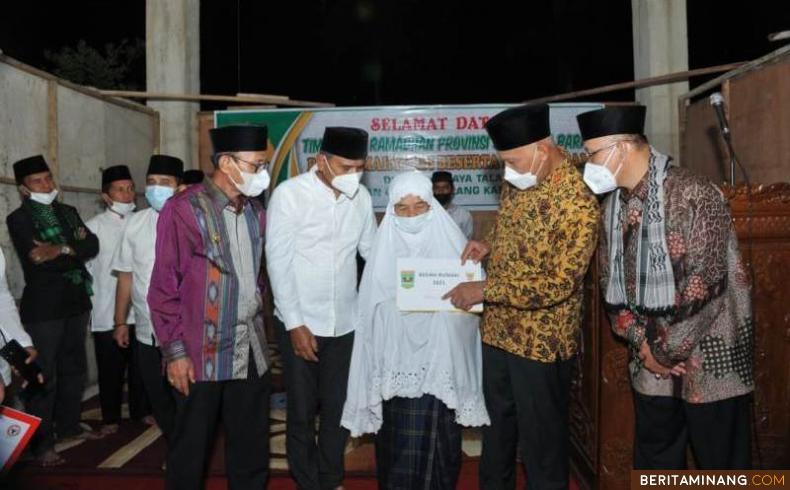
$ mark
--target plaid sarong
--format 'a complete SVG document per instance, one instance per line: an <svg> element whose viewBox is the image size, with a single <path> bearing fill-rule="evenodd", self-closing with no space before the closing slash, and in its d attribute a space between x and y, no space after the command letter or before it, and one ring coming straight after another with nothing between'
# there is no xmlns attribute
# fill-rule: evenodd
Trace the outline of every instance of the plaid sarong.
<svg viewBox="0 0 790 490"><path fill-rule="evenodd" d="M418 398L407 398L395 397L383 403L383 424L376 436L376 458L379 489L397 489L450 490L455 489L461 466L462 453L461 449L462 437L461 427L455 421L455 413L436 397L429 395L424 395Z"/></svg>

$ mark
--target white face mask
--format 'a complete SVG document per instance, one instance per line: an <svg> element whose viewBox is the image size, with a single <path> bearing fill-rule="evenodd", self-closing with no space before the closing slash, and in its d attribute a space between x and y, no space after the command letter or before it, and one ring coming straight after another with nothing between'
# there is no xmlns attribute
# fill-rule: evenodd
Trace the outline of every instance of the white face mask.
<svg viewBox="0 0 790 490"><path fill-rule="evenodd" d="M394 215L396 227L402 231L407 233L414 234L418 233L424 229L430 218L431 212L430 210L417 216L410 217Z"/></svg>
<svg viewBox="0 0 790 490"><path fill-rule="evenodd" d="M521 173L515 170L506 164L505 166L504 179L518 189L523 191L537 185L537 175L529 171L525 173ZM530 168L534 168L535 160L537 156L537 150L534 150L533 157Z"/></svg>
<svg viewBox="0 0 790 490"><path fill-rule="evenodd" d="M612 172L606 165L614 153L614 147L609 154L603 164L598 164L588 161L585 165L583 177L584 182L591 190L594 194L601 195L614 191L618 186L615 174L619 172L622 167L622 162L618 167L616 171Z"/></svg>
<svg viewBox="0 0 790 490"><path fill-rule="evenodd" d="M267 169L257 173L250 173L242 171L238 165L234 160L234 164L239 172L242 180L241 184L233 182L237 189L244 195L248 197L252 197L260 195L269 185L270 181L271 180Z"/></svg>
<svg viewBox="0 0 790 490"><path fill-rule="evenodd" d="M357 192L359 187L362 174L362 172L356 172L340 175L335 175L328 161L326 165L333 177L331 184L334 188L345 195L349 198L353 198Z"/></svg>
<svg viewBox="0 0 790 490"><path fill-rule="evenodd" d="M50 193L42 193L30 192L30 199L36 202L45 205L49 205L53 203L56 198L59 192L57 189L53 189Z"/></svg>
<svg viewBox="0 0 790 490"><path fill-rule="evenodd" d="M529 172L523 173L523 174L516 171L509 166L506 165L504 175L505 180L517 188L522 191L534 186L537 184L537 176Z"/></svg>
<svg viewBox="0 0 790 490"><path fill-rule="evenodd" d="M134 202L127 203L115 202L113 201L110 209L117 214L121 216L127 216L135 210L136 206Z"/></svg>

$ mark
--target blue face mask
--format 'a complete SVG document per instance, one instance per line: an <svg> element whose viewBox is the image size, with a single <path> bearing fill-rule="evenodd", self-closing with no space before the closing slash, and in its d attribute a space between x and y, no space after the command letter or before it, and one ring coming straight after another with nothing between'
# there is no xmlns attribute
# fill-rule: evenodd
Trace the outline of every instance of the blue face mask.
<svg viewBox="0 0 790 490"><path fill-rule="evenodd" d="M145 196L149 204L158 212L161 210L167 200L174 195L175 190L172 187L156 185L148 185L145 192Z"/></svg>

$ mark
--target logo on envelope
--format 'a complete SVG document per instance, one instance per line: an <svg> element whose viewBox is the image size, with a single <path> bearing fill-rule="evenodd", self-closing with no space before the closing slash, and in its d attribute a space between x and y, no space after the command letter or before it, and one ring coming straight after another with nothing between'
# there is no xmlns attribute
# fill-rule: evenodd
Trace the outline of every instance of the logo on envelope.
<svg viewBox="0 0 790 490"><path fill-rule="evenodd" d="M404 289L410 289L414 287L415 283L415 270L403 270L400 272L401 282L401 287Z"/></svg>

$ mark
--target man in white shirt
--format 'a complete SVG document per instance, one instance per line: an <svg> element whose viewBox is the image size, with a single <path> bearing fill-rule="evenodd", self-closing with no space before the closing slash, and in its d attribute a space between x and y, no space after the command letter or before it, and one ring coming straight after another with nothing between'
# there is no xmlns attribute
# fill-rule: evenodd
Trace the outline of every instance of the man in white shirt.
<svg viewBox="0 0 790 490"><path fill-rule="evenodd" d="M146 178L146 198L151 207L133 214L128 220L114 254L111 267L118 275L114 315L115 323L114 337L119 346L125 348L132 344L131 335L135 336L137 343L137 362L154 418L165 438L169 437L174 423L175 407L169 386L162 370L162 358L159 347L151 322L147 296L155 260L155 249L159 212L167 200L174 195L183 174L183 163L180 159L165 155L153 155L150 160ZM126 320L131 304L136 322L133 331Z"/></svg>
<svg viewBox="0 0 790 490"><path fill-rule="evenodd" d="M357 253L366 259L375 234L376 224L369 192L360 182L368 150L368 135L364 130L353 128L327 127L316 164L311 170L279 185L272 194L267 211L266 252L268 270L275 302L278 333L287 391L287 420L286 439L289 467L298 487L305 490L342 488L344 468L344 452L349 432L340 426L357 314ZM318 405L320 408L320 426L316 445L315 426Z"/></svg>
<svg viewBox="0 0 790 490"><path fill-rule="evenodd" d="M117 165L105 169L102 174L102 198L107 206L106 210L86 222L86 226L99 238L99 255L85 264L93 279L93 308L91 314L91 328L98 371L99 398L103 423L102 432L109 434L117 432L121 418L124 380L128 381L128 400L130 419L142 420L148 417L147 422L154 423L149 415L150 411L135 358L136 341L131 341L128 349L121 349L113 339L116 287L117 279L111 268L111 262L125 225L135 208L135 186L127 165ZM134 316L131 310L125 322L134 325Z"/></svg>
<svg viewBox="0 0 790 490"><path fill-rule="evenodd" d="M0 343L0 348L10 341L15 340L28 351L29 355L27 362L33 362L38 355L36 350L32 345L32 340L23 327L20 318L15 302L9 290L6 275L6 261L1 248L0 251L0 333L2 337L2 343ZM2 404L5 398L5 388L11 384L12 380L11 368L5 360L0 357L0 404ZM39 381L43 383L43 377L40 376Z"/></svg>
<svg viewBox="0 0 790 490"><path fill-rule="evenodd" d="M473 235L474 227L473 219L470 213L462 207L457 205L452 202L455 190L453 179L451 173L446 171L437 171L432 174L433 194L436 199L445 209L459 227L467 239L471 239Z"/></svg>

